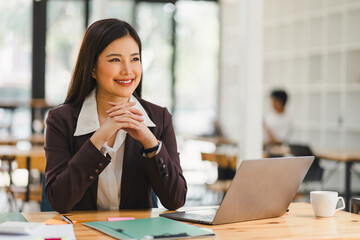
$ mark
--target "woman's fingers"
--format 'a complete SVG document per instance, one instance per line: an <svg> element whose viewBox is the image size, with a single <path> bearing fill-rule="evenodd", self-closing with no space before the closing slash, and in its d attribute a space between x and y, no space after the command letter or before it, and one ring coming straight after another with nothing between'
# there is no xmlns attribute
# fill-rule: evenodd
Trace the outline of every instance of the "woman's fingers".
<svg viewBox="0 0 360 240"><path fill-rule="evenodd" d="M127 108L125 109L121 109L110 112L107 114L111 117L118 116L120 116L128 114L134 115L139 117L142 118L141 116L143 115L140 111L134 108Z"/></svg>
<svg viewBox="0 0 360 240"><path fill-rule="evenodd" d="M111 106L112 106L109 110L105 111L108 113L112 111L117 110L123 108L128 108L133 106L137 104L135 102L119 103L121 104L110 102L107 103Z"/></svg>
<svg viewBox="0 0 360 240"><path fill-rule="evenodd" d="M126 122L124 123L120 123L119 126L120 124L120 129L125 129L123 130L128 129L140 130L141 128L135 124L130 122Z"/></svg>
<svg viewBox="0 0 360 240"><path fill-rule="evenodd" d="M137 109L132 107L136 105L136 103L135 102L131 102L118 104L110 102L109 101L109 105L114 106L105 112L109 114L115 112L116 112L120 110L127 111L129 111L135 114L137 114L141 116L144 115Z"/></svg>
<svg viewBox="0 0 360 240"><path fill-rule="evenodd" d="M112 126L113 131L116 131L122 129L129 128L137 130L140 129L139 125L139 121L134 120L130 118L115 117L107 119L110 121L108 121L109 127Z"/></svg>
<svg viewBox="0 0 360 240"><path fill-rule="evenodd" d="M110 102L109 101L109 105L112 107L108 110L106 111L109 112L113 110L113 109L118 110L116 109L127 108L132 107L137 103L132 102L117 104L115 104L115 105Z"/></svg>
<svg viewBox="0 0 360 240"><path fill-rule="evenodd" d="M113 125L117 130L122 129L132 135L135 139L143 137L143 123L144 119L142 118L143 114L137 109L133 107L137 104L134 102L123 103L119 104L118 103L108 102L112 106L106 113L108 114L110 122L116 125Z"/></svg>
<svg viewBox="0 0 360 240"><path fill-rule="evenodd" d="M118 123L131 123L137 126L138 126L140 122L137 120L130 117L122 117L116 116L112 118Z"/></svg>
<svg viewBox="0 0 360 240"><path fill-rule="evenodd" d="M130 118L139 122L143 122L144 120L141 116L133 114L134 113L125 113L123 114L109 114L109 117L112 118L118 119L125 118L123 119Z"/></svg>

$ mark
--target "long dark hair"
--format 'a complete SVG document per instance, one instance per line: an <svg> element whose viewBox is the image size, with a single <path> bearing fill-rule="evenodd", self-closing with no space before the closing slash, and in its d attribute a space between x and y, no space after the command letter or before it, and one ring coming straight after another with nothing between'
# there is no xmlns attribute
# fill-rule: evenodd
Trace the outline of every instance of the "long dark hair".
<svg viewBox="0 0 360 240"><path fill-rule="evenodd" d="M104 19L95 22L89 26L84 36L75 67L75 68L67 94L67 96L64 103L78 104L82 104L85 99L96 86L96 80L92 77L91 73L95 65L100 54L110 43L119 38L130 35L137 43L139 48L140 58L141 61L141 42L139 37L134 28L126 22L116 19ZM135 91L134 95L141 98L142 76L141 81Z"/></svg>

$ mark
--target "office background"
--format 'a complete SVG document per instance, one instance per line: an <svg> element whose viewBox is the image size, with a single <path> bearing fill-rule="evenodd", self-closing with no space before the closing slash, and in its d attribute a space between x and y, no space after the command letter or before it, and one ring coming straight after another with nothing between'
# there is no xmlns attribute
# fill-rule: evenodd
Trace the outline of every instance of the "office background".
<svg viewBox="0 0 360 240"><path fill-rule="evenodd" d="M101 18L116 17L127 21L135 26L143 42L143 67L144 71L143 98L169 108L173 115L183 167L188 180L193 186L213 182L217 177L216 167L212 164L201 160L200 152L213 152L216 147L213 143L195 140L199 136L211 136L214 132L214 121L218 122L224 135L237 145L226 149L237 156L237 165L242 159L262 157L262 124L264 116L270 112L269 97L270 89L284 88L290 95L288 111L293 123L290 142L307 144L316 149L339 149L360 150L360 144L360 69L357 65L360 60L360 0L221 0L217 1L165 0L158 1L142 0L15 0L3 2L0 8L0 100L2 105L17 104L15 111L0 107L0 135L26 138L34 132L43 132L43 115L28 108L32 99L44 98L51 107L63 102L86 26ZM326 187L343 192L343 167L342 164L328 181ZM352 180L355 191L360 191L358 175L354 174ZM323 161L324 169L331 169L336 163ZM354 165L353 172L360 172L360 168Z"/></svg>

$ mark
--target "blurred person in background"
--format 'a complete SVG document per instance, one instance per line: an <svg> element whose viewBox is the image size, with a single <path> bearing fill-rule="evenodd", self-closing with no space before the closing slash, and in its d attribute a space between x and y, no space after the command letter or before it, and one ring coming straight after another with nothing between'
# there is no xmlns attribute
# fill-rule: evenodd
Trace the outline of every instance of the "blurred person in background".
<svg viewBox="0 0 360 240"><path fill-rule="evenodd" d="M283 90L273 90L270 95L271 103L273 111L265 118L264 125L264 132L263 141L265 146L272 145L282 145L288 140L290 132L291 126L290 118L286 113L286 104L288 100L288 94Z"/></svg>

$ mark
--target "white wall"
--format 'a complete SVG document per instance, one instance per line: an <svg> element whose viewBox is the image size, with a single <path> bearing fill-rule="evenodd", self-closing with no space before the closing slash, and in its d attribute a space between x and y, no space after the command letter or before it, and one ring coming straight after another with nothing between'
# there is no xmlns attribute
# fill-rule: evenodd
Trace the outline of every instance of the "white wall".
<svg viewBox="0 0 360 240"><path fill-rule="evenodd" d="M226 136L239 142L239 149L238 160L247 159L260 158L262 155L262 90L262 44L262 0L220 0L221 18L221 52L220 75L220 123Z"/></svg>
<svg viewBox="0 0 360 240"><path fill-rule="evenodd" d="M92 3L92 11L90 17L89 24L90 24L96 21L107 17L106 10L106 8L108 4L108 0L93 0Z"/></svg>
<svg viewBox="0 0 360 240"><path fill-rule="evenodd" d="M360 149L360 113L359 109L360 95L360 30L359 26L360 16L360 0L348 1L344 0L326 1L303 0L299 1L277 0L264 0L264 95L268 96L271 89L281 87L287 90L289 94L289 102L287 109L292 122L292 128L290 142L295 143L302 143L310 145L315 152L319 149L325 150L329 149L334 150L340 149L356 150ZM343 191L344 187L344 162L335 168L335 173L331 178L327 178L328 173L332 172L335 162L323 160L320 164L325 168L325 189ZM356 165L352 170L352 183L352 191L360 191L359 177L360 167ZM264 103L265 108L269 105Z"/></svg>

